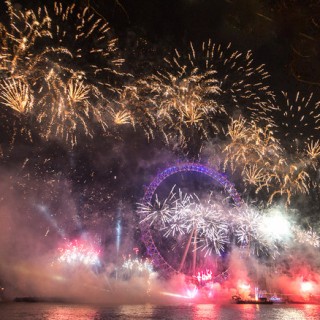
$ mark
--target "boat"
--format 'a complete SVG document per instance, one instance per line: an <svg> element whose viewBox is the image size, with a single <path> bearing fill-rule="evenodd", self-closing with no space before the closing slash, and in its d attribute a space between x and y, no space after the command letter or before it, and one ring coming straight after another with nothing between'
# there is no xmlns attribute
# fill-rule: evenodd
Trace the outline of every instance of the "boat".
<svg viewBox="0 0 320 320"><path fill-rule="evenodd" d="M239 296L233 296L232 299L236 304L268 304L273 304L273 301L267 299L262 297L257 299L258 300L252 299L243 299Z"/></svg>
<svg viewBox="0 0 320 320"><path fill-rule="evenodd" d="M26 296L22 297L17 297L12 300L15 302L20 302L41 303L68 303L72 301L69 301L69 300L57 297L43 297L29 296Z"/></svg>

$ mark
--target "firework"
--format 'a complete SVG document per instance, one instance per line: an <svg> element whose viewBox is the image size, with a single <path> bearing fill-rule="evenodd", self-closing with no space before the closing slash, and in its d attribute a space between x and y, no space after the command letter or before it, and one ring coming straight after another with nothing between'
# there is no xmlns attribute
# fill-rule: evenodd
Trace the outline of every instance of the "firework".
<svg viewBox="0 0 320 320"><path fill-rule="evenodd" d="M275 243L273 239L265 232L265 228L263 228L264 221L263 217L263 213L258 209L254 207L244 206L240 208L234 208L231 214L233 222L232 225L233 233L235 237L238 244L243 248L247 249L249 254L259 255L262 253L269 255L275 256L278 252L278 248Z"/></svg>
<svg viewBox="0 0 320 320"><path fill-rule="evenodd" d="M187 250L191 249L191 242L193 243L192 250L197 250L204 251L205 257L214 253L218 255L224 252L232 237L233 236L237 244L243 248L247 248L250 254L258 255L261 253L274 256L278 254L279 247L289 239L284 235L285 230L284 227L287 222L284 218L277 215L266 215L264 212L257 208L244 205L240 207L228 209L216 203L211 197L205 201L201 201L197 195L193 194L185 194L180 191L176 194L172 188L169 197L160 202L156 196L156 207L163 210L152 209L152 205L144 206L139 206L140 214L145 217L142 222L148 223L162 233L163 237L171 239L173 238L178 239L182 237L190 239L185 244ZM282 228L278 231L274 228L269 227L276 222L281 221ZM181 243L185 241L179 240Z"/></svg>
<svg viewBox="0 0 320 320"><path fill-rule="evenodd" d="M93 136L93 130L90 126L91 120L98 124L99 124L103 131L106 129L106 123L102 115L100 106L98 101L94 99L94 92L92 91L92 87L87 86L81 81L70 79L67 84L61 83L63 87L59 87L59 83L53 90L48 92L39 102L45 109L38 114L37 120L45 129L45 124L47 125L46 130L43 131L42 136L48 139L52 136L59 137L68 143L73 147L78 141L78 137L82 134L91 137ZM97 104L93 105L94 100Z"/></svg>
<svg viewBox="0 0 320 320"><path fill-rule="evenodd" d="M22 137L27 141L32 141L32 135L29 121L31 118L30 113L33 108L34 104L34 98L32 94L28 84L19 79L12 78L8 80L0 80L0 106L6 107L9 112L2 110L2 119L1 121L2 125L6 125L5 132L10 135L10 149L16 140L17 136Z"/></svg>
<svg viewBox="0 0 320 320"><path fill-rule="evenodd" d="M319 159L320 159L320 141L318 140L316 141L310 141L309 144L308 142L304 151L309 163L314 167L312 168L316 169L317 164Z"/></svg>
<svg viewBox="0 0 320 320"><path fill-rule="evenodd" d="M203 205L197 195L183 194L180 189L177 196L173 188L167 198L162 203L156 198L155 206L163 210L152 210L153 206L151 204L146 207L140 205L139 209L139 213L146 216L142 222L148 221L151 227L156 221L160 222L160 229L163 233L164 237L174 237L180 235L185 235L193 238L194 244L198 242L197 249L205 250L205 255L211 254L212 249L218 254L224 251L224 247L228 242L228 226L224 216L224 211L222 207L213 202L210 199Z"/></svg>
<svg viewBox="0 0 320 320"><path fill-rule="evenodd" d="M44 38L48 39L51 35L49 28L51 19L49 17L45 8L39 8L37 12L30 10L18 11L13 8L11 1L5 1L8 9L8 13L10 22L9 26L1 25L0 24L1 36L0 61L0 69L2 77L8 77L32 83L35 78L45 55L48 49L44 47L38 51L36 45L40 39Z"/></svg>
<svg viewBox="0 0 320 320"><path fill-rule="evenodd" d="M253 164L252 166L248 165L244 167L243 174L243 178L246 185L252 185L260 189L266 182L265 176L263 168L260 168L256 165L258 164Z"/></svg>
<svg viewBox="0 0 320 320"><path fill-rule="evenodd" d="M49 27L50 19L45 10L40 8L37 12L30 10L16 11L10 1L6 1L9 24L0 24L0 103L14 112L14 114L3 113L1 117L5 118L2 123L8 123L6 130L10 136L10 144L11 148L19 135L27 140L32 140L30 129L35 126L32 115L36 104L33 89L33 84L39 69L41 69L40 65L47 49L43 47L40 50L37 44L40 39L48 39L50 36Z"/></svg>
<svg viewBox="0 0 320 320"><path fill-rule="evenodd" d="M231 51L230 44L224 52L220 46L213 44L210 40L203 44L200 50L195 49L192 42L188 51L184 54L177 51L171 56L164 59L165 66L152 75L138 81L138 85L141 99L140 101L156 118L162 131L165 132L168 140L174 137L178 137L181 144L188 143L191 135L199 135L199 141L206 139L222 130L222 126L228 117L232 115L235 108L241 108L245 105L252 110L268 105L262 102L272 96L268 88L261 82L268 77L262 66L255 68L253 64L251 52L244 54ZM251 82L256 78L260 78L259 82Z"/></svg>
<svg viewBox="0 0 320 320"><path fill-rule="evenodd" d="M105 21L91 12L89 8L80 9L75 4L65 7L60 2L55 2L53 7L40 7L37 12L29 10L23 12L14 10L10 1L6 1L10 19L10 27L1 26L1 30L4 35L3 42L0 52L1 59L0 68L4 79L0 89L0 95L3 104L21 113L32 112L37 123L37 128L44 139L59 138L73 146L77 143L80 136L92 137L97 124L99 129L105 131L108 114L107 109L108 102L107 95L117 94L112 83L116 78L123 75L119 70L124 60L118 57L116 41L110 34L110 27ZM13 80L6 80L7 75Z"/></svg>
<svg viewBox="0 0 320 320"><path fill-rule="evenodd" d="M81 264L88 265L96 265L100 263L99 257L100 251L96 249L91 245L87 243L82 241L75 240L68 243L62 248L58 248L60 255L57 260L62 263L66 263L72 265L77 265Z"/></svg>
<svg viewBox="0 0 320 320"><path fill-rule="evenodd" d="M180 132L180 140L184 138L184 133L190 128L196 128L204 138L208 133L205 124L209 118L218 113L224 112L223 108L219 109L217 103L213 97L219 94L219 88L214 77L215 71L209 69L201 71L190 63L188 67L177 60L180 55L177 51L175 56L172 61L165 59L169 70L160 71L145 80L141 80L138 84L143 86L149 97L146 103L149 109L156 105L155 113L158 121L164 127L165 131L175 130Z"/></svg>
<svg viewBox="0 0 320 320"><path fill-rule="evenodd" d="M15 80L14 78L10 80L3 80L0 84L0 103L12 109L19 113L23 114L28 113L32 109L33 105L33 97L30 91L28 84L23 83L20 79Z"/></svg>
<svg viewBox="0 0 320 320"><path fill-rule="evenodd" d="M303 230L300 228L296 226L292 227L292 229L295 236L296 241L302 244L306 244L310 245L314 247L320 247L320 238L318 234L310 227L309 230Z"/></svg>
<svg viewBox="0 0 320 320"><path fill-rule="evenodd" d="M108 111L110 115L111 119L111 125L118 127L121 126L130 124L133 128L140 127L144 132L148 139L154 139L154 131L157 125L154 113L154 107L146 107L142 104L140 96L144 94L140 91L143 89L141 85L137 85L139 80L130 85L129 84L118 90L117 91L118 94L116 99L109 106Z"/></svg>
<svg viewBox="0 0 320 320"><path fill-rule="evenodd" d="M295 97L293 100L286 92L282 92L282 96L277 99L276 105L272 110L272 112L267 112L267 115L275 125L274 132L277 137L282 139L283 145L291 150L296 150L300 151L304 144L305 143L318 138L320 133L320 118L319 111L320 102L315 100L312 93L307 97L302 96L300 92L297 92Z"/></svg>
<svg viewBox="0 0 320 320"><path fill-rule="evenodd" d="M212 250L219 255L225 250L225 246L229 243L229 230L227 221L224 217L224 212L222 207L214 203L209 203L204 205L200 203L196 207L197 211L196 222L197 229L197 233L200 239L199 249L206 250L205 255L211 254Z"/></svg>
<svg viewBox="0 0 320 320"><path fill-rule="evenodd" d="M47 44L48 49L51 46L56 49L47 61L46 70L52 72L65 83L72 77L84 81L86 85L90 85L100 88L104 88L114 93L113 85L105 80L122 74L119 68L122 64L124 60L119 58L117 50L117 39L111 36L110 27L108 23L91 11L88 6L82 9L74 4L66 7L61 3L55 1L53 9L48 8L50 19L51 43Z"/></svg>
<svg viewBox="0 0 320 320"><path fill-rule="evenodd" d="M304 194L309 192L310 184L310 176L308 172L309 167L315 169L319 155L319 143L311 141L305 148L304 153L291 154L289 158L286 154L279 140L274 137L272 126L259 127L255 122L248 123L245 119L240 118L232 121L228 128L228 136L232 139L226 145L223 150L225 156L224 169L230 167L232 171L241 170L241 174L246 187L254 188L256 194L263 190L269 194L268 205L272 204L276 196L285 197L287 205L290 205L292 196L296 194Z"/></svg>
<svg viewBox="0 0 320 320"><path fill-rule="evenodd" d="M114 111L113 109L110 111L114 124L119 125L130 124L131 122L131 115L129 111L125 110Z"/></svg>
<svg viewBox="0 0 320 320"><path fill-rule="evenodd" d="M150 287L152 278L155 276L155 272L153 268L153 262L147 258L145 259L136 257L134 258L129 255L127 257L123 254L123 262L121 266L117 271L117 277L119 277L123 280L130 280L136 278L143 278L146 280L147 288L147 294L149 294L151 289Z"/></svg>
<svg viewBox="0 0 320 320"><path fill-rule="evenodd" d="M280 142L274 137L270 126L268 126L261 128L254 122L249 123L242 117L232 121L228 128L228 135L231 139L230 143L227 144L223 151L226 155L225 159L225 169L229 164L233 171L236 163L248 164L252 164L252 169L255 164L262 162L266 165L272 164L274 158L280 158L281 147Z"/></svg>
<svg viewBox="0 0 320 320"><path fill-rule="evenodd" d="M312 292L314 290L314 286L312 282L307 281L303 281L301 284L301 292L306 293Z"/></svg>
<svg viewBox="0 0 320 320"><path fill-rule="evenodd" d="M279 188L272 192L268 200L268 204L272 204L273 198L277 195L285 195L286 199L286 202L289 206L293 194L297 194L299 193L303 194L309 192L309 174L304 170L299 168L295 165L283 166L282 164L281 169L270 175L270 179L273 179L275 181Z"/></svg>
<svg viewBox="0 0 320 320"><path fill-rule="evenodd" d="M156 195L154 204L149 203L145 205L146 204L138 204L138 212L144 216L146 217L140 222L147 222L151 225L153 225L156 221L160 221L162 226L168 224L171 220L172 222L172 216L173 218L175 212L172 206L172 204L175 198L174 188L173 187L168 197L161 203L158 198L158 195Z"/></svg>
<svg viewBox="0 0 320 320"><path fill-rule="evenodd" d="M57 49L48 56L43 67L43 71L46 75L44 84L36 83L38 90L40 109L37 119L42 125L42 136L48 139L52 137L59 137L66 141L72 146L78 143L78 136L85 135L92 138L96 125L105 132L107 125L107 109L108 101L105 94L115 94L115 90L111 82L117 77L122 75L119 68L124 61L117 56L117 39L112 38L110 34L110 28L108 24L89 10L89 8L80 9L74 4L65 8L61 3L55 2L53 12L49 12L51 18L50 29L52 36L51 40L52 46Z"/></svg>
<svg viewBox="0 0 320 320"><path fill-rule="evenodd" d="M123 255L123 260L124 260L122 265L121 268L130 272L131 273L136 273L141 274L145 272L148 273L152 273L153 271L153 267L152 262L148 259L142 259L134 258L133 260L130 254L127 258L124 256Z"/></svg>

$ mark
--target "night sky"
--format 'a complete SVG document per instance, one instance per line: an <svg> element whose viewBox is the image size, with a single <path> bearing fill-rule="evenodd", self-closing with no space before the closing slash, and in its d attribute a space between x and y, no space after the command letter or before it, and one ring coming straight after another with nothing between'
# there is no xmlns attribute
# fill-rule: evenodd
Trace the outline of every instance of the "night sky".
<svg viewBox="0 0 320 320"><path fill-rule="evenodd" d="M187 45L190 41L200 43L210 38L215 42L227 44L231 42L238 50L253 50L257 63L265 63L276 84L281 84L282 90L293 89L297 90L308 89L315 92L319 79L319 32L318 23L320 7L317 1L194 1L188 1L88 1L89 4L110 22L120 39L143 38L158 50L165 52L171 48L180 48ZM123 47L126 48L127 42L123 42Z"/></svg>

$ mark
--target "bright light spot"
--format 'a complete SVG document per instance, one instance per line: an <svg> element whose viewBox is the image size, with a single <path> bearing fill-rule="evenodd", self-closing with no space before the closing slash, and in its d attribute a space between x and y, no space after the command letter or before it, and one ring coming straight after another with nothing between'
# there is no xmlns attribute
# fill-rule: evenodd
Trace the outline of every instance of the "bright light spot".
<svg viewBox="0 0 320 320"><path fill-rule="evenodd" d="M301 285L301 291L304 292L308 292L312 291L313 287L312 283L310 282L302 282Z"/></svg>
<svg viewBox="0 0 320 320"><path fill-rule="evenodd" d="M277 240L281 240L290 236L291 232L291 227L289 222L286 217L285 217L278 212L275 212L275 213L269 216L263 218L263 220L261 226L261 231L273 239Z"/></svg>
<svg viewBox="0 0 320 320"><path fill-rule="evenodd" d="M250 284L240 283L238 285L239 290L240 289L246 291L250 290Z"/></svg>
<svg viewBox="0 0 320 320"><path fill-rule="evenodd" d="M192 299L196 297L194 296L196 296L198 291L197 287L192 288L194 289L188 289L187 292L187 296Z"/></svg>

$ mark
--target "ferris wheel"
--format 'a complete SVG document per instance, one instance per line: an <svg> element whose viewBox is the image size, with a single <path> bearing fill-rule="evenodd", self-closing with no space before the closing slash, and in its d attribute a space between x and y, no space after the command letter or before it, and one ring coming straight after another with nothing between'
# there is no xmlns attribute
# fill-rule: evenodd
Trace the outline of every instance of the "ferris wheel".
<svg viewBox="0 0 320 320"><path fill-rule="evenodd" d="M216 187L229 198L231 205L240 207L243 201L232 183L228 180L224 174L220 173L214 169L204 165L196 163L181 163L170 167L161 172L157 175L146 189L145 193L140 205L139 216L140 214L140 227L142 235L142 241L146 248L147 253L151 258L155 267L164 272L174 273L195 274L199 263L203 264L207 257L200 248L199 241L202 233L199 227L192 225L195 227L187 227L179 232L170 233L169 230L173 230L175 221L179 220L177 208L177 200L175 200L174 210L161 217L155 210L152 214L146 208L152 207L157 200L158 202L157 194L162 184L177 175L197 175L199 179L206 178L210 184ZM210 226L214 217L210 211L206 210L205 223ZM166 220L167 226L156 224L159 219ZM194 214L192 211L189 207L189 220ZM183 197L183 202L187 199Z"/></svg>

